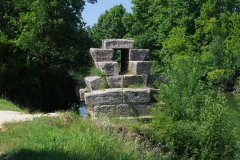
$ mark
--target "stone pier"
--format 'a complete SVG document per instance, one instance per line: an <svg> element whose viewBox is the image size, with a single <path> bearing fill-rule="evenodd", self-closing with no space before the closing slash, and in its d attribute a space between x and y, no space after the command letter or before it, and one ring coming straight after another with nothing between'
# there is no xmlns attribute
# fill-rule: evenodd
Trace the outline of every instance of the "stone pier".
<svg viewBox="0 0 240 160"><path fill-rule="evenodd" d="M156 89L148 88L147 87L141 88L129 88L130 85L146 85L148 80L148 74L149 74L152 62L150 61L145 61L150 51L147 49L134 49L134 41L127 39L107 39L102 41L102 48L90 48L90 54L94 60L95 66L102 72L102 76L85 77L86 88L79 90L80 100L85 102L88 111L93 118L99 118L103 116L122 117L148 116L151 112L151 108L157 104L152 97L156 96L157 92ZM119 72L119 64L113 61L114 54L114 50L121 50L121 67ZM103 89L104 83L107 83L109 87ZM118 74L120 73L125 73L122 75Z"/></svg>

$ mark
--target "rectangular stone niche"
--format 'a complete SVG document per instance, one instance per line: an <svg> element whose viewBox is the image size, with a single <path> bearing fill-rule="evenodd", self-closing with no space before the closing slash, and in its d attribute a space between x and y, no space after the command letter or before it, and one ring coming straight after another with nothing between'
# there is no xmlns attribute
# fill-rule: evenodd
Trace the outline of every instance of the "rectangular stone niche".
<svg viewBox="0 0 240 160"><path fill-rule="evenodd" d="M120 72L123 74L127 73L128 72L129 58L129 49L121 49L121 68Z"/></svg>

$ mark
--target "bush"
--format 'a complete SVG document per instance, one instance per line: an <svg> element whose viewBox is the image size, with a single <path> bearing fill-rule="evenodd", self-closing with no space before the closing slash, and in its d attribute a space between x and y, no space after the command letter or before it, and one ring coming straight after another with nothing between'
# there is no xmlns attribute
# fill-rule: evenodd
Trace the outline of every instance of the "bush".
<svg viewBox="0 0 240 160"><path fill-rule="evenodd" d="M157 142L161 142L165 152L170 153L173 159L232 159L235 157L236 145L236 136L225 106L225 98L218 93L215 93L209 90L200 80L204 73L199 62L196 58L182 57L175 57L171 65L169 70L166 74L167 78L166 83L159 86L160 92L160 98L162 102L157 108L154 114L154 118L152 122L152 125L155 130L155 134L154 136Z"/></svg>

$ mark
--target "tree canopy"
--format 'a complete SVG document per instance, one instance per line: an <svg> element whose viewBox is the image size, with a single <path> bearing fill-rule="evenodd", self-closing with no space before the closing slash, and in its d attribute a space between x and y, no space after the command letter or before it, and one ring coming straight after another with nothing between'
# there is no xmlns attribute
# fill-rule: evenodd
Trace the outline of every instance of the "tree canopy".
<svg viewBox="0 0 240 160"><path fill-rule="evenodd" d="M99 41L103 39L112 38L122 38L125 36L126 32L126 30L123 24L123 18L126 13L126 9L124 8L122 4L118 5L116 5L109 10L106 10L105 13L101 14L98 19L98 22L95 24L94 25L91 30L92 31L93 39L97 47L98 45L99 47Z"/></svg>
<svg viewBox="0 0 240 160"><path fill-rule="evenodd" d="M235 0L230 0L224 1L214 0L194 1L190 0L176 1L169 0L161 1L133 0L133 13L126 14L123 19L123 22L127 32L126 37L130 37L135 40L137 48L149 48L151 51L151 59L156 62L156 70L160 68L162 69L158 73L163 72L171 61L173 56L199 56L204 63L206 74L206 80L214 85L220 86L225 90L231 90L237 76L239 76L239 54L235 49L239 46L238 39L238 33L236 29L238 28L239 6L239 1Z"/></svg>
<svg viewBox="0 0 240 160"><path fill-rule="evenodd" d="M69 74L69 70L80 71L80 64L85 67L89 66L87 49L92 45L89 44L90 38L88 32L84 27L85 24L82 20L81 14L84 8L85 0L26 0L22 1L2 0L0 3L0 17L1 61L1 85L0 94L6 94L6 96L14 99L20 102L27 103L41 109L47 110L60 109L65 107L76 97L74 93L75 83ZM93 4L96 0L87 1Z"/></svg>

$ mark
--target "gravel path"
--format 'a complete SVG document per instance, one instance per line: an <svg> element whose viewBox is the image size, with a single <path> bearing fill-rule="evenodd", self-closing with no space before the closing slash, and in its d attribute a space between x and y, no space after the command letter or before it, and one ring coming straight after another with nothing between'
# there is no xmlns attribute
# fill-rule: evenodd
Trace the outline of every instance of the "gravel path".
<svg viewBox="0 0 240 160"><path fill-rule="evenodd" d="M57 113L40 114L25 114L21 112L11 111L0 111L0 129L1 131L2 125L3 123L8 122L16 122L20 121L33 120L33 118L37 117L46 116L59 116L59 114Z"/></svg>

